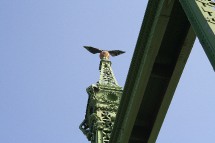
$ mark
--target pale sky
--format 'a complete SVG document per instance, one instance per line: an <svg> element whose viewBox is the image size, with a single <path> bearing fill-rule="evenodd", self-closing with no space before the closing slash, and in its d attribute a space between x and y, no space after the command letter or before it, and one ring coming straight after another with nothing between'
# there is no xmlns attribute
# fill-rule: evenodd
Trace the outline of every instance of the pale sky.
<svg viewBox="0 0 215 143"><path fill-rule="evenodd" d="M99 60L98 55L93 55L86 51L82 46L87 45L94 46L103 49L119 49L127 52L119 57L111 58L113 71L120 85L124 86L125 81L144 15L147 1L136 0L136 1L111 0L107 1L95 0L91 1L83 0L19 0L0 0L0 7L0 104L0 143L88 143L87 139L78 128L79 125L84 119L88 96L85 89L92 84L96 83L99 78L99 70L98 72ZM215 74L201 46L197 40L194 46L178 86L156 143L210 143L215 142L214 134L215 132Z"/></svg>

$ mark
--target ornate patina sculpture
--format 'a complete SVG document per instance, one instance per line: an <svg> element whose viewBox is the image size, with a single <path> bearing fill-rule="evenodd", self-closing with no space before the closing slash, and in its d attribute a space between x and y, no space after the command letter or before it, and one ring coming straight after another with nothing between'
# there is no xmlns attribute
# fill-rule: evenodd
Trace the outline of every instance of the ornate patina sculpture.
<svg viewBox="0 0 215 143"><path fill-rule="evenodd" d="M89 96L87 106L86 113L84 121L80 124L80 130L87 136L88 140L92 142L93 143L108 143L110 138L111 133L114 123L119 103L121 98L122 92L122 87L119 86L114 76L111 66L111 62L109 59L109 55L116 56L125 52L119 50L109 51L99 50L99 49L88 46L84 46L87 50L94 54L96 53L100 53L100 59L101 59L99 68L100 72L100 76L99 81L95 84L93 84L86 89Z"/></svg>
<svg viewBox="0 0 215 143"><path fill-rule="evenodd" d="M126 52L119 50L108 50L110 51L106 50L100 50L100 49L89 46L84 46L84 48L85 48L90 52L93 54L100 53L100 59L106 58L104 59L109 59L110 55L114 57L115 56L117 56Z"/></svg>

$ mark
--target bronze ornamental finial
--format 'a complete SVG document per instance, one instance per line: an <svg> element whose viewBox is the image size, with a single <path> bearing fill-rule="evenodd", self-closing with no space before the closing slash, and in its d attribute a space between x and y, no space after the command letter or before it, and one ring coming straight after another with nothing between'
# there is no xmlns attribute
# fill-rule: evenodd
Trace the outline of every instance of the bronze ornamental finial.
<svg viewBox="0 0 215 143"><path fill-rule="evenodd" d="M117 50L101 50L97 48L95 48L91 46L83 46L83 47L93 54L100 53L100 59L109 59L110 55L114 57L115 56L117 56L121 54L125 53L125 51Z"/></svg>

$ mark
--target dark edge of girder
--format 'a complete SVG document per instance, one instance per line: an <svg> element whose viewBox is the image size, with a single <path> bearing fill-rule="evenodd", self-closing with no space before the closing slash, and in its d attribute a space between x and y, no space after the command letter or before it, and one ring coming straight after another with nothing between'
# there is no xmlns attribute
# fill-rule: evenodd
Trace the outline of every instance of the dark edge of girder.
<svg viewBox="0 0 215 143"><path fill-rule="evenodd" d="M192 47L194 43L195 37L196 37L192 27L190 27L184 43L183 42L182 48L178 57L178 60L175 67L168 85L167 89L160 106L158 111L157 114L156 118L154 122L154 125L151 131L150 136L147 142L148 143L154 143L156 140L162 125L164 120L170 104L174 93L176 88L179 81L187 60L191 51ZM187 43L185 42L190 41Z"/></svg>
<svg viewBox="0 0 215 143"><path fill-rule="evenodd" d="M182 40L182 44L176 46L180 46L175 64L174 68L172 72L171 77L164 96L157 111L154 123L153 122L153 127L148 140L147 143L154 143L156 140L161 127L167 112L172 99L176 88L179 81L184 68L190 53L195 40L196 36L182 8L179 2L177 1L176 0L175 5L177 7L173 7L173 11L178 10L177 14L184 17L185 18L178 18L180 19L179 22L183 20L182 25L187 25L185 29L185 27L180 30L184 30L184 33L181 38L183 39L178 39L179 37L176 36L175 38L177 38L178 40ZM177 16L172 15L174 21L175 17L177 20Z"/></svg>
<svg viewBox="0 0 215 143"><path fill-rule="evenodd" d="M117 117L115 123L114 129L113 129L110 141L110 143L119 143L118 139L121 135L122 132L129 132L126 134L130 136L131 132L125 131L122 126L123 122L123 121L126 117L125 113L128 105L126 104L132 99L131 95L133 91L132 89L135 87L135 83L138 79L138 73L141 62L146 49L145 48L147 41L151 38L150 35L150 31L152 30L152 26L154 19L155 21L156 9L152 6L158 5L158 1L156 1L150 0L148 4L143 22L138 39L134 54L132 60L128 75L125 86L123 95L118 111ZM156 118L156 125L157 123L159 124L154 127L153 126L152 132L156 133L157 134L152 137L150 137L149 141L152 142L156 140L157 136L158 133L163 122L164 116L165 118L166 113L158 116L163 116L158 118L160 118L161 119ZM171 78L171 80L175 79L174 83L176 87L181 74L183 70L184 66L186 62L186 56L183 60L184 64L177 66L173 73L174 75L176 73L175 78ZM169 105L170 104L166 105L161 104L161 108L160 110L162 110L166 112L168 109ZM173 86L172 90L173 89L169 94L173 94L175 89ZM183 55L183 51L179 56L179 58ZM170 100L166 101L170 103L171 99ZM137 105L137 110L139 110L139 108ZM189 53L189 51L187 56L188 58ZM192 41L190 45L194 44L192 43ZM133 123L131 123L132 125L133 127ZM158 114L160 114L160 111L159 112ZM167 95L170 96L172 95Z"/></svg>
<svg viewBox="0 0 215 143"><path fill-rule="evenodd" d="M122 127L123 122L122 119L126 118L125 115L126 110L127 108L127 104L131 99L132 90L136 81L138 77L137 76L139 67L140 67L143 56L142 56L145 52L145 47L149 38L151 38L150 35L150 31L151 31L153 27L152 28L153 23L157 17L156 18L156 14L160 11L158 11L159 5L163 0L149 0L146 10L143 22L139 35L136 46L131 63L126 81L126 82L123 93L119 108L118 109L117 117L116 118L110 140L110 143L118 143L118 139L121 135L121 132L125 131L124 130ZM130 133L127 135L130 136Z"/></svg>
<svg viewBox="0 0 215 143"><path fill-rule="evenodd" d="M170 103L174 93L176 87L179 80L187 59L189 55L191 49L195 38L195 35L186 17L181 8L179 3L176 1L173 8L173 12L171 12L171 16L170 22L167 27L166 33L164 36L163 41L159 50L158 56L159 58L160 51L164 48L169 46L168 42L175 41L176 46L172 45L169 50L175 49L174 53L176 54L172 60L171 59L172 66L165 65L159 64L155 62L152 72L150 76L154 78L162 79L162 81L166 81L167 85L166 84L165 92L161 94L157 100L153 98L151 99L156 100L152 103L148 103L149 101L145 98L146 94L145 92L142 101L141 107L138 114L143 114L140 110L144 109L148 106L153 109L154 108L153 115L147 114L144 113L143 118L141 119L143 125L138 125L136 120L131 136L129 143L130 142L142 141L142 143L148 142L148 141L153 143L156 139L162 124ZM142 134L139 139L136 137L139 129L139 134ZM178 30L178 33L181 33L182 35L175 34L173 33ZM153 72L159 69L159 73L155 73ZM170 29L174 27L176 28L176 30ZM158 74L161 76L156 76L153 74ZM179 20L179 23L173 23ZM180 27L184 29L179 31ZM178 16L173 15L178 13ZM169 35L171 32L173 35ZM184 18L179 18L182 16ZM160 58L156 60L157 62ZM150 83L150 79L149 81L148 85ZM161 67L158 65L162 65ZM145 89L149 88L151 87L148 87ZM152 106L156 105L155 107ZM142 127L137 126L143 126ZM136 119L137 120L138 116Z"/></svg>

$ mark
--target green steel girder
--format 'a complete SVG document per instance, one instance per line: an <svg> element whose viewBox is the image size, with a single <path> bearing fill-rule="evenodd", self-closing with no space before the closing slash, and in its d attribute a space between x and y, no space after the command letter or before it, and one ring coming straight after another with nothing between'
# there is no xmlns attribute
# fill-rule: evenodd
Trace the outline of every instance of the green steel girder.
<svg viewBox="0 0 215 143"><path fill-rule="evenodd" d="M180 2L195 32L198 37L201 44L214 70L215 70L215 25L215 2L211 0L180 0Z"/></svg>
<svg viewBox="0 0 215 143"><path fill-rule="evenodd" d="M184 67L193 45L196 36L178 0L149 0L142 26L139 35L134 54L132 60L121 100L111 138L109 143L154 143L156 140L166 114Z"/></svg>
<svg viewBox="0 0 215 143"><path fill-rule="evenodd" d="M101 143L105 142L109 143L109 140L104 140L103 124L98 121L101 115L100 110L93 110L96 112L92 112L91 107L95 107L99 106L102 111L109 110L111 103L107 99L103 98L102 99L105 104L99 102L100 97L108 97L108 94L115 93L121 100L117 114L116 119L114 114L116 113L117 109L111 108L112 112L108 112L113 119L114 117L114 127L111 134L110 143L154 143L156 140L166 114L172 99L173 95L194 42L196 33L214 69L215 69L215 41L214 37L215 27L215 14L214 9L215 3L210 0L180 0L181 4L180 5L179 0L149 0L147 8L134 53L122 97L121 99L122 89L118 85L113 74L108 77L106 70L112 72L110 61L101 60L100 67L100 79L98 83L89 87L88 90L89 97L85 119L82 124L85 128L81 128L84 134L94 143ZM92 127L89 126L96 126L96 128Z"/></svg>

